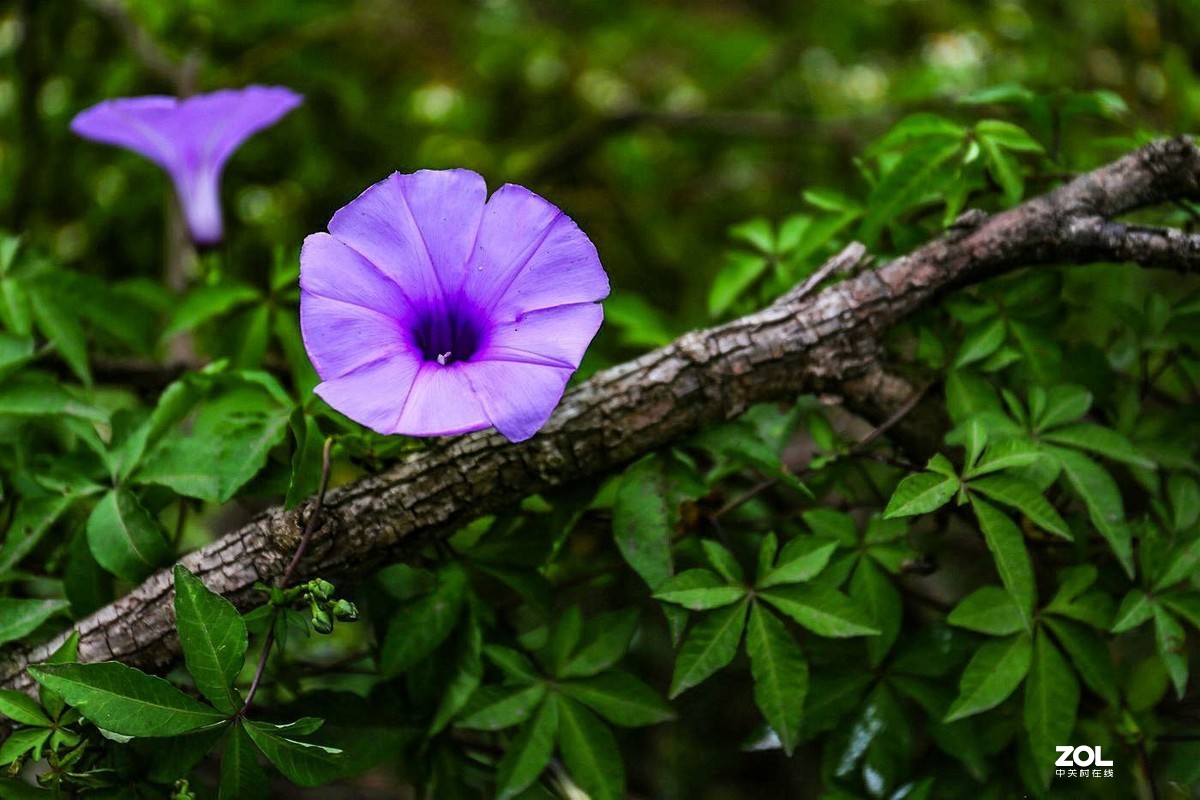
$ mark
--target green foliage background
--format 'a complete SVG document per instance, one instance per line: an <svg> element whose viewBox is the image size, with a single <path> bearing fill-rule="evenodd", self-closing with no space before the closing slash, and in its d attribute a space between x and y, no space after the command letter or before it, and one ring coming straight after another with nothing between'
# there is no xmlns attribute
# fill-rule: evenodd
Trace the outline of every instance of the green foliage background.
<svg viewBox="0 0 1200 800"><path fill-rule="evenodd" d="M174 573L186 665L163 680L113 665L75 666L70 646L37 672L39 701L0 692L0 713L18 724L0 751L13 770L45 758L46 790L0 777L2 797L263 796L299 785L415 786L429 797L561 797L573 784L594 797L832 797L1193 796L1200 788L1193 671L1200 614L1200 468L1196 461L1200 301L1193 280L1117 265L1022 272L951 296L894 331L888 351L955 423L927 469L887 446L857 447L865 428L814 398L755 410L612 474L479 521L422 559L334 589L317 582L274 594L243 618L184 571ZM104 3L26 0L0 10L0 225L22 238L0 241L0 642L38 641L271 503L295 504L316 491L323 440L334 437L334 483L376 470L419 442L370 436L316 401L295 318L298 243L365 187L395 170L464 166L499 184L520 182L562 206L594 240L615 287L583 374L766 303L855 237L883 257L908 251L972 206L995 211L1158 137L1196 130L1200 8L1189 2L656 2L128 2L129 21L175 57L196 60L198 90L258 83L288 85L307 96L303 107L241 148L225 173L228 242L196 259L183 297L164 286L170 186L153 164L69 134L71 115L103 98L172 91L131 49ZM1054 745L1101 745L1114 777L1054 777ZM252 708L240 710L268 629L277 646ZM206 365L163 372L182 333ZM1200 214L1187 202L1144 218L1190 229Z"/></svg>

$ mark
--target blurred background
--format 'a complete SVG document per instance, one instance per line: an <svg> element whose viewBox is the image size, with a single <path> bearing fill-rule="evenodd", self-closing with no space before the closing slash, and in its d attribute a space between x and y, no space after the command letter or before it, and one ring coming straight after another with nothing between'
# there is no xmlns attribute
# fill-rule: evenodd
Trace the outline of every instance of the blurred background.
<svg viewBox="0 0 1200 800"><path fill-rule="evenodd" d="M264 283L274 248L296 250L305 234L323 229L332 212L391 171L460 166L480 171L492 186L519 181L563 207L594 238L616 290L593 358L614 361L706 321L706 298L731 226L760 215L775 221L805 208L803 190L828 186L859 197L868 187L854 166L865 145L905 114L924 109L952 115L978 91L1004 84L1051 92L1110 91L1112 107L1062 131L1039 130L1053 121L1016 118L1044 140L1054 137L1062 167L1074 169L1072 141L1090 137L1087 160L1096 161L1096 136L1144 128L1171 133L1192 130L1200 101L1193 75L1200 49L1200 15L1194 2L1156 3L1149 0L934 0L650 2L643 0L482 0L475 2L224 0L12 0L0 12L0 221L61 261L103 277L160 276L164 254L163 200L170 187L157 167L132 154L78 139L66 128L74 113L107 97L176 92L161 60L183 66L195 92L254 83L285 84L305 94L307 103L280 125L251 139L228 164L224 185L231 244L225 267L250 283Z"/></svg>

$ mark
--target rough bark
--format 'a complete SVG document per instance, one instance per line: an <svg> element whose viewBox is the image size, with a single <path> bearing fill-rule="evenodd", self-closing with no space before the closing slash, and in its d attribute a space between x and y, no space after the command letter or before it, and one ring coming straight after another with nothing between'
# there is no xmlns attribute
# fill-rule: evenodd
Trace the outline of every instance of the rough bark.
<svg viewBox="0 0 1200 800"><path fill-rule="evenodd" d="M404 559L472 519L504 507L529 494L610 470L716 421L737 416L752 404L814 392L840 394L851 409L880 420L912 396L912 386L883 368L878 357L879 338L891 326L944 291L1024 266L1121 261L1190 272L1200 263L1200 238L1178 231L1129 226L1112 220L1120 214L1169 201L1200 197L1200 151L1188 138L1156 142L1040 197L990 217L978 212L963 216L948 233L904 257L858 274L813 295L795 290L763 310L721 326L686 334L670 345L600 373L569 393L544 429L531 440L515 445L488 431L449 439L409 457L385 472L331 491L323 510L323 523L297 573L299 579L361 575L380 564ZM173 663L179 648L172 615L170 571L160 571L123 598L76 623L81 661L118 660L150 670ZM311 507L311 501L291 512L274 509L181 560L211 587L242 607L262 600L253 583L271 582L284 572ZM45 658L70 631L43 645L11 653L0 666L0 687L30 689L26 666ZM910 416L888 434L919 441L934 419ZM863 265L864 249L854 245L838 256L830 271Z"/></svg>

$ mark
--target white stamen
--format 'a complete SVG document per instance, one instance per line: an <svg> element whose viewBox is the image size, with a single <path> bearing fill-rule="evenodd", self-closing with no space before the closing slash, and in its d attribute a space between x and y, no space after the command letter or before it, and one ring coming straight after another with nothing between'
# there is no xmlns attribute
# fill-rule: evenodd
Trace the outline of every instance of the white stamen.
<svg viewBox="0 0 1200 800"><path fill-rule="evenodd" d="M446 353L437 355L436 359L439 365L445 366L448 358L452 355L452 351L447 351Z"/></svg>

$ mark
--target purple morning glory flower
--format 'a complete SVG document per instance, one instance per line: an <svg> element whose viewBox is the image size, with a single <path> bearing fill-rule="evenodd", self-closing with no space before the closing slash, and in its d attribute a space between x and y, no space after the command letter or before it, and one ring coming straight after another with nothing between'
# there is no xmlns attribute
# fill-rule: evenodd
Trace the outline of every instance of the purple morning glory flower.
<svg viewBox="0 0 1200 800"><path fill-rule="evenodd" d="M543 198L517 185L504 185L489 198L481 175L459 169L393 175L371 187L332 217L326 232L307 236L301 254L301 324L306 349L322 381L315 391L335 409L379 433L430 436L462 433L494 426L512 442L528 439L546 422L602 321L601 301L610 287L593 244L571 219Z"/></svg>
<svg viewBox="0 0 1200 800"><path fill-rule="evenodd" d="M223 232L222 215L219 197L220 177L226 161L248 137L276 122L302 102L302 96L284 87L251 86L238 90L223 90L182 99L163 96L119 98L102 102L79 113L71 122L70 129L82 137L127 148L149 159L164 169L172 180L192 238L197 244L210 245L220 242Z"/></svg>

